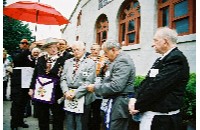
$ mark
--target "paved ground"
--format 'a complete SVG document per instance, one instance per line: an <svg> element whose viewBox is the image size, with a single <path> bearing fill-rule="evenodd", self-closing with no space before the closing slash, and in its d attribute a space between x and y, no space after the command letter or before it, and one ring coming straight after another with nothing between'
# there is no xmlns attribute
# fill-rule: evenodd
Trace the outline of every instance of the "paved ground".
<svg viewBox="0 0 200 130"><path fill-rule="evenodd" d="M11 101L3 101L3 130L10 130L10 119L11 119L10 115ZM25 118L24 117L25 123L29 124L29 128L20 128L19 126L19 130L39 130L38 125L38 123L37 118L33 118L31 115L31 117Z"/></svg>

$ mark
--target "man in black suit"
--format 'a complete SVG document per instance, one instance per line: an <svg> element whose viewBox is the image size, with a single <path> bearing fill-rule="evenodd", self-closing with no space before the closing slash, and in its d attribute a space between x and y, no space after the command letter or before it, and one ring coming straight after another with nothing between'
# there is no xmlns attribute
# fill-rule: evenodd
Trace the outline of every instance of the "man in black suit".
<svg viewBox="0 0 200 130"><path fill-rule="evenodd" d="M180 109L183 103L183 97L186 85L188 81L189 77L189 67L187 59L181 51L176 47L177 39L177 35L178 35L176 31L166 27L162 27L157 30L155 34L153 39L153 43L152 47L154 48L156 52L162 55L160 58L158 58L151 68L146 77L142 82L136 94L136 97L130 100L129 105L129 110L131 114L135 114L139 112L144 114L141 118L140 126L140 130L181 130L181 124Z"/></svg>
<svg viewBox="0 0 200 130"><path fill-rule="evenodd" d="M74 57L72 50L72 48L70 47L65 39L59 39L57 46L58 46L59 54L59 55L64 57L64 60L70 59L70 58Z"/></svg>
<svg viewBox="0 0 200 130"><path fill-rule="evenodd" d="M24 114L26 105L30 99L30 97L28 94L29 89L27 88L22 88L22 81L21 76L22 72L21 70L25 67L30 67L34 68L35 64L35 61L31 60L30 60L28 56L31 55L31 51L29 51L33 48L32 44L30 47L27 39L22 39L20 42L19 47L21 48L13 55L12 56L14 65L13 72L11 76L11 98L13 102L12 101L11 112L11 129L16 129L19 127L27 128L29 127L28 124L25 124L23 118L24 120ZM22 69L19 69L20 68Z"/></svg>

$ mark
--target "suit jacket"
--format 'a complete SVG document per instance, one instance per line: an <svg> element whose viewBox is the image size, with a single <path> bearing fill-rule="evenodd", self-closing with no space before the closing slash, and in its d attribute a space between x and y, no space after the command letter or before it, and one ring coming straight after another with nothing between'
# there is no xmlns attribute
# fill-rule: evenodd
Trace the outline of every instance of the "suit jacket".
<svg viewBox="0 0 200 130"><path fill-rule="evenodd" d="M75 56L72 55L74 54L69 53L72 51L69 51L65 50L65 51L60 53L60 56L63 56L65 60L69 59Z"/></svg>
<svg viewBox="0 0 200 130"><path fill-rule="evenodd" d="M31 84L30 88L34 89L35 87L36 79L38 75L42 75L58 79L58 82L55 87L55 100L56 100L62 97L63 95L62 91L60 87L60 78L62 71L64 63L65 61L63 56L62 58L62 56L58 58L53 67L49 72L47 75L46 70L46 64L47 60L46 57L45 59L46 55L43 56L38 58L38 61L35 67L33 75Z"/></svg>
<svg viewBox="0 0 200 130"><path fill-rule="evenodd" d="M113 120L120 118L128 118L129 116L128 107L128 103L129 99L128 96L123 97L122 95L128 95L128 93L133 93L133 85L135 73L135 67L133 62L130 56L124 53L125 52L120 52L120 53L113 62L109 65L108 70L107 70L103 81L102 84L95 84L95 93L104 97L105 98L112 98L113 100L113 104L111 118Z"/></svg>
<svg viewBox="0 0 200 130"><path fill-rule="evenodd" d="M77 89L75 92L76 92L75 98L79 98L83 96L85 96L85 104L87 105L94 101L95 100L95 96L94 93L91 93L87 91L85 86L90 84L94 83L95 77L95 63L94 61L90 59L85 57L80 62L79 68L78 69L75 74L74 78L72 78L73 76L73 67L75 62L75 58L72 58L66 61L64 67L63 72L61 78L61 86L63 93L69 90L70 88ZM85 76L83 75L87 73L87 76Z"/></svg>
<svg viewBox="0 0 200 130"><path fill-rule="evenodd" d="M28 55L31 55L31 51L30 53L29 49L25 49L27 50L17 50L16 54L12 56L14 65L14 67L32 67L31 63L30 65L30 60L28 59ZM34 62L33 63L34 65Z"/></svg>
<svg viewBox="0 0 200 130"><path fill-rule="evenodd" d="M142 112L149 111L162 112L164 113L180 109L183 102L183 97L186 85L188 81L189 77L189 66L186 58L181 51L176 48L175 48L167 55L161 60L158 59L153 65L151 69L158 69L158 74L154 77L150 77L151 73L150 70L146 77L141 84L137 93L136 97L137 101L135 105L136 109Z"/></svg>

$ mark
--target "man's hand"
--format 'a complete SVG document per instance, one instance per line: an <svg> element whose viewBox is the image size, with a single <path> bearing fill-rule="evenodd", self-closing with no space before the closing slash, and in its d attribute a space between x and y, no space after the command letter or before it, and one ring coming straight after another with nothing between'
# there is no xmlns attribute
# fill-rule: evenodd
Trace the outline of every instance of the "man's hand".
<svg viewBox="0 0 200 130"><path fill-rule="evenodd" d="M90 92L94 92L94 84L91 84L87 86L86 89Z"/></svg>
<svg viewBox="0 0 200 130"><path fill-rule="evenodd" d="M135 105L136 99L135 98L131 98L128 105L129 112L132 116L133 115L139 112L138 110L135 110Z"/></svg>
<svg viewBox="0 0 200 130"><path fill-rule="evenodd" d="M65 95L64 93L66 99L71 100L73 99L75 95L74 90L70 90L66 92L65 91Z"/></svg>

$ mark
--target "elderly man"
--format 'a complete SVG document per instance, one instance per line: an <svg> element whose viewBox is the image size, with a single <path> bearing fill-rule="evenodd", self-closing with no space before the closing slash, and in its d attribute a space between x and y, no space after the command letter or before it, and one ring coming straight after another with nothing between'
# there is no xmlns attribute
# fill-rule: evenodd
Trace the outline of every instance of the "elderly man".
<svg viewBox="0 0 200 130"><path fill-rule="evenodd" d="M161 57L157 59L151 68L143 82L141 84L137 93L136 98L131 99L129 105L130 114L134 114L139 112L143 113L141 120L140 126L140 130L181 130L181 124L180 109L182 105L185 88L189 78L189 68L187 60L183 53L176 47L177 37L177 33L176 31L166 27L163 27L158 29L153 38L153 43L152 47L154 48L156 52L162 55Z"/></svg>
<svg viewBox="0 0 200 130"><path fill-rule="evenodd" d="M49 124L49 112L51 109L53 116L53 123L52 121L53 126L53 130L63 130L64 115L63 104L59 104L58 105L57 100L61 98L63 95L60 85L60 78L63 67L65 61L63 57L58 55L58 50L57 46L58 40L50 38L48 38L43 46L41 47L47 54L42 56L38 58L38 61L35 67L35 68L29 91L29 94L35 102L34 102L37 107L37 114L39 122L39 126L40 130L48 130L50 129Z"/></svg>
<svg viewBox="0 0 200 130"><path fill-rule="evenodd" d="M77 41L73 43L72 47L74 54L74 58L72 58L66 61L64 66L63 71L61 78L61 86L67 102L70 104L68 105L64 105L66 106L67 114L66 113L67 119L67 125L66 125L68 130L88 130L88 118L91 104L95 99L95 94L91 93L86 90L85 86L91 83L94 83L95 77L95 62L91 59L87 58L86 53L85 47L84 43L80 41ZM84 109L79 110L84 112L75 111L68 108L72 108L71 107L75 108L80 109L76 105L79 101L84 98L86 98L85 99L82 104L83 107L84 105Z"/></svg>
<svg viewBox="0 0 200 130"><path fill-rule="evenodd" d="M67 41L64 39L59 39L59 41L57 45L58 46L59 54L59 55L64 57L66 61L68 59L69 59L73 57L73 54L71 49L68 45Z"/></svg>
<svg viewBox="0 0 200 130"><path fill-rule="evenodd" d="M105 53L104 53L110 61L111 63L108 68L105 75L104 79L102 83L95 84L91 84L87 86L88 91L93 92L94 92L98 95L100 95L108 99L108 106L106 116L106 128L112 130L128 130L128 125L130 114L129 116L128 107L129 98L133 96L133 84L135 73L135 67L133 62L130 56L121 51L121 49L120 44L115 41L111 40L107 40L109 41L104 42L102 46Z"/></svg>
<svg viewBox="0 0 200 130"><path fill-rule="evenodd" d="M102 70L106 67L106 63L108 62L107 56L106 58L104 54L100 54L101 49L100 45L96 44L98 43L93 43L90 49L91 50L91 54L87 57L93 60L96 64L96 73L97 79L96 77L96 82L101 81L101 80L104 76L104 71ZM91 104L90 121L90 126L89 130L100 130L100 123L102 122L101 119L101 113L100 109L102 101L102 98L97 96L97 99Z"/></svg>

